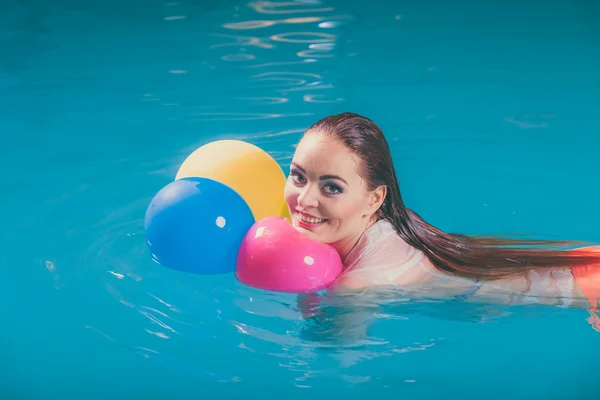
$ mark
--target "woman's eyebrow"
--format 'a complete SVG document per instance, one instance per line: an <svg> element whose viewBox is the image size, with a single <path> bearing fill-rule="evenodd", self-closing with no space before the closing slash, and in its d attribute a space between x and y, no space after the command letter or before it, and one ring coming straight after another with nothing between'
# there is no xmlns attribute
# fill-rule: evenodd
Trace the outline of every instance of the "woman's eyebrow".
<svg viewBox="0 0 600 400"><path fill-rule="evenodd" d="M329 180L331 179L338 180L348 185L347 181L340 177L336 175L324 175L320 177L320 180Z"/></svg>
<svg viewBox="0 0 600 400"><path fill-rule="evenodd" d="M335 175L327 174L329 175L324 175L320 177L320 180L329 180L331 179L338 180L348 185L347 181L340 177L336 175ZM293 166L302 172L302 173L306 173L306 172L301 166L294 162L292 162L291 165Z"/></svg>
<svg viewBox="0 0 600 400"><path fill-rule="evenodd" d="M300 170L301 172L305 173L305 171L301 166L294 162L291 162L291 166L293 166Z"/></svg>

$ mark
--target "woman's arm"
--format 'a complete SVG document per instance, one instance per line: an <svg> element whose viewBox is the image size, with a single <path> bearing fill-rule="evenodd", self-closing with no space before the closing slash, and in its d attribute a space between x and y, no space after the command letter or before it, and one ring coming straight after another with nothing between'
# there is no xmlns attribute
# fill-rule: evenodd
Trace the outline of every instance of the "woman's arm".
<svg viewBox="0 0 600 400"><path fill-rule="evenodd" d="M471 297L472 302L488 302L510 306L519 305L536 304L585 309L589 308L589 302L578 286L570 270L566 269L544 270L540 269L530 271L523 275L514 276L485 282L480 287Z"/></svg>

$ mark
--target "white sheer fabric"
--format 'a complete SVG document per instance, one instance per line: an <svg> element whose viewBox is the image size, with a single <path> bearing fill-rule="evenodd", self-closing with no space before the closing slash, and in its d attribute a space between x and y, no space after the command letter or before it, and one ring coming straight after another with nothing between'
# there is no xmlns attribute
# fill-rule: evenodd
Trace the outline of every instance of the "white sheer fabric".
<svg viewBox="0 0 600 400"><path fill-rule="evenodd" d="M344 261L346 268L339 281L341 286L351 288L355 286L362 287L396 288L404 291L419 292L427 296L448 295L466 299L467 297L492 299L511 304L549 303L567 306L571 304L575 282L570 268L547 270L532 270L523 276L493 281L486 283L458 277L438 270L422 252L405 242L396 232L392 224L386 220L380 220L366 230Z"/></svg>

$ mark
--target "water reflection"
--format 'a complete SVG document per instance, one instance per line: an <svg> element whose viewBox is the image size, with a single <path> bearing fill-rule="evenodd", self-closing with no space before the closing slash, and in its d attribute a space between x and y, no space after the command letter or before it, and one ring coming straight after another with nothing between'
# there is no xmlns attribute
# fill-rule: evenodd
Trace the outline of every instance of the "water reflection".
<svg viewBox="0 0 600 400"><path fill-rule="evenodd" d="M335 56L327 49L320 49L318 48L316 49L303 50L296 53L298 57L313 58L331 58Z"/></svg>
<svg viewBox="0 0 600 400"><path fill-rule="evenodd" d="M323 72L319 60L335 57L339 36L335 29L353 20L353 16L346 12L340 12L332 6L324 6L315 2L299 1L279 2L260 1L249 3L247 9L236 9L235 21L228 21L220 25L226 31L236 31L240 34L210 32L211 36L222 40L209 46L211 52L236 47L240 52L219 55L220 59L232 66L238 64L239 75L247 68L254 71L241 81L245 94L234 98L242 103L232 103L222 106L218 113L202 114L202 121L229 121L273 119L288 116L300 117L305 122L301 130L283 128L277 132L300 133L314 120L301 117L310 117L321 111L309 107L344 102L344 97L337 94L314 94L313 91L335 91L335 87ZM245 132L240 138L249 140L264 137L272 137L273 133L261 133L262 128L254 133ZM249 105L270 107L263 113L249 113L245 110ZM270 33L261 36L249 35L252 31L266 31L267 27ZM193 117L196 121L199 115L195 113ZM282 107L275 111L272 106ZM260 17L269 14L269 18ZM250 48L255 50L250 54Z"/></svg>
<svg viewBox="0 0 600 400"><path fill-rule="evenodd" d="M312 2L297 0L298 1L282 2L260 1L248 3L248 6L260 14L287 14L315 12L326 12L333 11L334 7L315 7L314 1Z"/></svg>
<svg viewBox="0 0 600 400"><path fill-rule="evenodd" d="M516 116L511 116L504 119L508 123L515 125L522 129L534 129L547 128L549 127L548 120L552 119L555 116L552 114L543 114L539 115L529 114L524 115Z"/></svg>
<svg viewBox="0 0 600 400"><path fill-rule="evenodd" d="M289 32L277 34L270 36L270 39L275 41L291 43L308 43L312 45L320 43L330 43L335 40L336 36L332 34L316 32Z"/></svg>
<svg viewBox="0 0 600 400"><path fill-rule="evenodd" d="M320 83L320 80L324 78L318 74L299 72L283 72L278 71L274 72L267 72L259 74L254 75L250 78L255 82L276 81L282 81L286 83L276 86L309 86ZM317 79L316 81L314 80L309 83L309 80L296 77L286 77L288 76L293 76L308 77Z"/></svg>
<svg viewBox="0 0 600 400"><path fill-rule="evenodd" d="M312 59L306 59L304 60L297 61L281 62L273 62L258 64L246 66L246 68L260 68L276 66L282 66L301 65L307 63L315 62L318 60Z"/></svg>
<svg viewBox="0 0 600 400"><path fill-rule="evenodd" d="M332 100L324 99L322 98L326 95L314 94L306 94L303 96L303 100L308 103L335 103L337 102L344 101L344 98L338 97Z"/></svg>
<svg viewBox="0 0 600 400"><path fill-rule="evenodd" d="M251 104L258 105L267 105L285 103L289 101L289 99L288 98L280 97L238 97L235 99L242 100L248 100L254 102Z"/></svg>
<svg viewBox="0 0 600 400"><path fill-rule="evenodd" d="M204 122L211 121L240 121L261 120L268 119L292 117L299 116L310 116L310 113L301 113L291 114L293 113L280 114L270 113L272 114L249 113L218 112L213 113L196 113L192 115L203 118L196 118L195 120Z"/></svg>
<svg viewBox="0 0 600 400"><path fill-rule="evenodd" d="M255 56L251 54L240 53L238 54L231 54L222 56L221 59L225 61L246 61L251 60L255 58Z"/></svg>
<svg viewBox="0 0 600 400"><path fill-rule="evenodd" d="M266 43L263 38L248 36L231 35L214 33L210 35L216 37L229 38L234 39L234 42L226 43L222 43L214 44L209 47L211 49L234 46L239 46L243 47L250 46L266 49L271 49L275 47L274 44Z"/></svg>
<svg viewBox="0 0 600 400"><path fill-rule="evenodd" d="M321 17L308 17L306 18L293 18L278 20L257 20L247 21L236 23L227 23L223 25L224 28L233 30L256 29L264 28L272 26L279 24L297 24L317 22L321 21L325 18Z"/></svg>
<svg viewBox="0 0 600 400"><path fill-rule="evenodd" d="M257 348L264 348L266 342L277 350L267 352L270 356L280 359L278 366L293 374L293 381L297 386L310 387L314 382L324 378L330 380L334 377L348 383L360 384L369 381L370 374L352 374L352 368L366 362L384 358L403 357L408 353L431 351L444 338L426 338L415 340L413 335L408 334L398 337L382 331L380 334L374 333L375 325L386 319L376 312L373 304L363 309L352 309L337 303L337 306L327 305L328 316L322 317L321 321L310 320L296 323L295 328L280 332L237 321L233 322L243 335L249 336L248 342L258 340L265 343L256 345ZM407 321L408 317L398 316L400 321ZM340 376L340 368L346 372ZM410 330L409 324L404 328Z"/></svg>
<svg viewBox="0 0 600 400"><path fill-rule="evenodd" d="M258 125L258 121L283 120L288 117L300 118L304 130L314 121L313 116L322 112L323 105L340 103L346 100L333 83L336 77L328 75L331 68L324 69L322 64L336 58L339 53L339 28L355 20L353 15L330 5L325 6L314 1L298 1L281 2L259 1L233 6L228 20L218 24L218 29L207 32L212 41L207 47L210 57L198 60L196 65L180 64L167 69L168 74L186 79L197 79L198 72L210 77L209 90L216 81L219 87L205 96L212 112L197 112L199 105L178 97L173 91L142 94L142 101L170 107L165 121L212 122L230 123L226 130L240 139L258 139L265 126ZM179 2L167 2L165 6L163 17L167 22L175 22L188 14ZM257 125L234 125L234 121L257 121ZM285 132L290 128L280 123L274 128ZM235 131L238 126L244 129L243 133ZM173 27L182 25L168 23ZM254 32L265 32L261 36Z"/></svg>

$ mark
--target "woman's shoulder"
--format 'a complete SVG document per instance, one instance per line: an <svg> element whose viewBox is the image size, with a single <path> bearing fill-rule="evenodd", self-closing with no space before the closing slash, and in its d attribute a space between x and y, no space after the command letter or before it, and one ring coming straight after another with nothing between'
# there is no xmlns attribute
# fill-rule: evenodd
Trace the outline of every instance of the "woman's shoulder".
<svg viewBox="0 0 600 400"><path fill-rule="evenodd" d="M390 222L384 219L380 219L366 230L361 236L356 244L346 257L345 264L349 266L359 260L379 254L378 250L385 248L395 249L397 252L410 246L399 236L394 227Z"/></svg>
<svg viewBox="0 0 600 400"><path fill-rule="evenodd" d="M423 257L423 253L412 246L399 236L394 227L388 220L380 220L365 231L344 261L345 267L344 275L351 276L368 275L371 279L376 276L380 276L387 281L389 277L389 271L396 270L406 265L408 261L418 261Z"/></svg>

